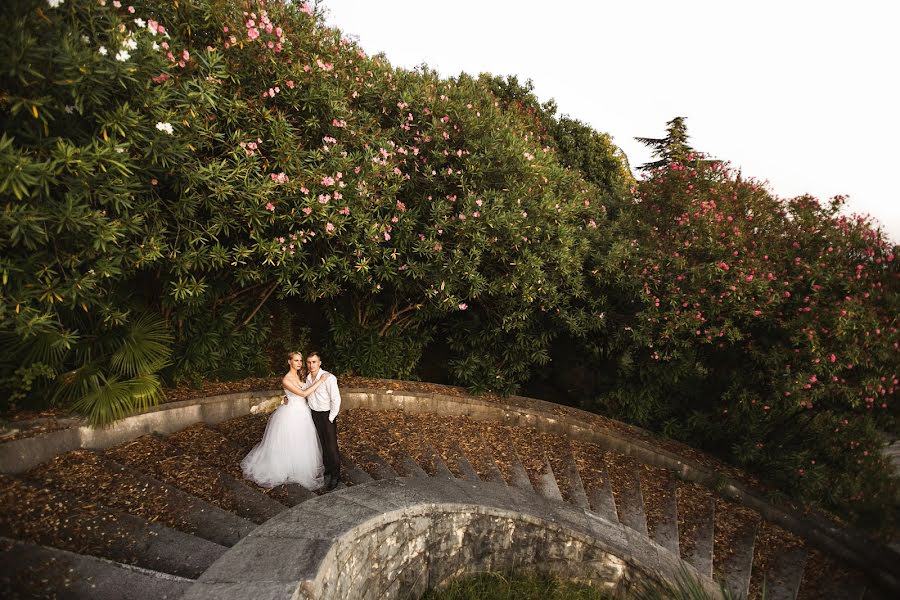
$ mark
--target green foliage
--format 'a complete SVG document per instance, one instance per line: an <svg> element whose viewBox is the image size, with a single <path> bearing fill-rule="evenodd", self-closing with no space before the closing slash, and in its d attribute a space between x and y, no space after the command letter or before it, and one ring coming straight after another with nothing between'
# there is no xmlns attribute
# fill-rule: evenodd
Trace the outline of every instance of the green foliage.
<svg viewBox="0 0 900 600"><path fill-rule="evenodd" d="M623 594L556 577L530 572L501 573L491 572L453 581L441 589L428 591L422 596L422 600L566 600L572 599L603 600L618 598L630 600L734 600L735 596L722 586L716 593L709 592L698 579L683 568L672 582L642 579ZM762 599L766 597L764 589Z"/></svg>
<svg viewBox="0 0 900 600"><path fill-rule="evenodd" d="M477 391L515 392L539 375L572 373L604 393L591 407L688 441L756 472L796 498L815 499L861 522L893 502L895 485L879 455L876 430L896 432L899 282L895 249L866 220L839 216L840 201L824 206L805 196L785 203L716 162L691 153L683 120L671 121L666 138L650 141L662 163L636 186L624 157L608 137L536 100L529 83L489 76L443 79L426 67L408 72L365 54L301 3L212 0L135 2L133 11L92 0L10 0L2 8L7 27L0 43L0 396L19 407L55 400L104 422L159 400L161 375L173 380L236 377L282 370L281 351L312 339L310 325L285 312L298 305L326 318L328 332L320 336L334 369L370 376L416 378L427 345L448 347L446 365L453 381Z"/></svg>
<svg viewBox="0 0 900 600"><path fill-rule="evenodd" d="M691 162L694 158L695 151L688 143L689 138L685 122L685 117L676 117L667 123L667 135L663 138L650 138L640 137L634 138L650 148L657 160L643 164L639 168L644 171L651 170L666 166L670 163L676 163L683 164Z"/></svg>
<svg viewBox="0 0 900 600"><path fill-rule="evenodd" d="M422 600L606 600L615 597L605 591L582 584L544 575L526 572L508 574L490 572L465 579L452 581L444 588L427 592L422 596Z"/></svg>
<svg viewBox="0 0 900 600"><path fill-rule="evenodd" d="M697 161L685 164L674 162L651 173L639 186L633 207L624 213L619 225L625 241L600 264L596 286L605 286L620 272L615 294L631 309L618 327L609 331L610 349L630 358L619 366L616 383L595 407L700 447L748 469L793 496L828 507L862 523L880 514L883 525L897 499L897 482L882 457L878 430L896 431L897 347L899 340L897 314L898 279L896 251L866 219L841 216L841 198L825 206L806 196L785 203L771 196L759 183L742 179L722 164Z"/></svg>
<svg viewBox="0 0 900 600"><path fill-rule="evenodd" d="M267 2L267 12L228 2L136 2L134 12L85 0L72 0L54 8L22 0L8 6L16 29L0 46L10 70L3 75L4 136L0 142L4 203L1 313L4 331L17 339L48 335L48 343L66 346L84 318L102 328L125 326L132 318L132 297L160 315L174 334L172 380L264 372L276 342L270 326L273 308L288 300L317 304L331 320L331 345L338 364L359 374L413 377L425 346L435 334L450 340L458 382L480 389L515 390L536 366L546 364L552 328L577 329L584 318L584 259L605 233L609 203L621 203L624 159L602 134L576 128L591 150L578 160L591 167L591 179L567 168L559 150L532 130L532 120L520 110L505 110L491 81L464 76L447 80L426 69L408 72L366 55L300 5ZM463 368L475 352L486 370ZM19 365L12 359L2 374L8 382Z"/></svg>
<svg viewBox="0 0 900 600"><path fill-rule="evenodd" d="M327 315L330 337L327 353L331 360L331 367L340 373L355 374L388 379L417 379L416 368L420 361L425 348L431 340L431 332L422 327L409 328L403 326L411 320L403 320L404 315L413 312L414 307L402 314L395 305L391 310L394 316L385 323L369 324L369 314L380 314L376 301L367 301L364 305L357 301L337 303Z"/></svg>

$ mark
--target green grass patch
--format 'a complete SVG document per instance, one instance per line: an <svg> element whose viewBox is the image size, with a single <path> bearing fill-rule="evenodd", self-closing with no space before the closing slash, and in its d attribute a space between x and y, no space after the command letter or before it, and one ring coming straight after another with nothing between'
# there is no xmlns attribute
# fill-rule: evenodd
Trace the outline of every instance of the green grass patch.
<svg viewBox="0 0 900 600"><path fill-rule="evenodd" d="M522 572L506 574L492 572L454 581L442 589L429 591L423 596L421 600L612 600L614 595L589 586L540 574Z"/></svg>

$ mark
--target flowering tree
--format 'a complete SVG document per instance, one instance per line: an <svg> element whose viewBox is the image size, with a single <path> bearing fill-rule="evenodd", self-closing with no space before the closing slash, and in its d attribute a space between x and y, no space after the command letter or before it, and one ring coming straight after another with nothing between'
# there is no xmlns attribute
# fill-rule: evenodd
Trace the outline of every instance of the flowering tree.
<svg viewBox="0 0 900 600"><path fill-rule="evenodd" d="M426 70L406 73L364 53L335 30L323 27L308 5L273 2L255 9L229 3L105 2L78 0L48 4L34 0L12 4L17 26L3 49L13 70L2 82L10 103L1 152L6 165L5 268L16 276L3 289L4 335L37 353L22 366L20 352L5 354L7 386L18 387L26 371L53 387L62 384L60 374L81 368L74 340L90 344L147 311L174 337L171 374L177 378L265 370L272 305L292 298L320 306L329 320L336 367L372 375L412 376L423 347L432 336L448 337L455 351L453 363L457 380L472 387L511 390L527 377L530 366L547 360L548 321L567 314L568 297L582 286L581 261L603 222L605 210L596 188L560 165L555 151L542 143L516 111L506 111L487 84L467 78L443 80ZM470 354L477 351L485 368L470 368ZM36 71L61 74L49 79L27 70L41 64Z"/></svg>
<svg viewBox="0 0 900 600"><path fill-rule="evenodd" d="M621 221L625 239L608 258L606 276L623 269L631 275L625 282L631 297L631 315L618 331L609 331L629 360L621 363L616 385L604 402L627 417L706 448L756 472L782 489L858 515L881 511L894 500L896 488L881 457L876 429L896 430L898 321L896 251L866 218L841 216L841 197L824 206L808 196L785 202L772 197L761 185L734 174L727 166L689 156L686 162L670 162L654 171L636 188L634 206Z"/></svg>

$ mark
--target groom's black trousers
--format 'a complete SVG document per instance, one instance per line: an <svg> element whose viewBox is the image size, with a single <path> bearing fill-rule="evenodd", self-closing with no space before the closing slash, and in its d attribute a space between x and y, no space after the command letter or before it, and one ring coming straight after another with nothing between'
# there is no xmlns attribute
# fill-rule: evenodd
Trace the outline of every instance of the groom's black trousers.
<svg viewBox="0 0 900 600"><path fill-rule="evenodd" d="M329 411L321 411L311 410L313 421L322 447L324 467L324 472L326 476L331 476L334 480L338 480L340 473L340 457L337 440L337 416L333 422L329 421Z"/></svg>

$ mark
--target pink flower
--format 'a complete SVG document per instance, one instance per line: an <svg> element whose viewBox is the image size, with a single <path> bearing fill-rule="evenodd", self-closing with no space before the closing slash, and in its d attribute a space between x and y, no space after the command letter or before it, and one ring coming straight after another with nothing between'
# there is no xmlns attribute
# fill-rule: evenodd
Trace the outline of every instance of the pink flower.
<svg viewBox="0 0 900 600"><path fill-rule="evenodd" d="M136 13L135 12L135 10L133 6L128 6L127 9L128 12L132 14Z"/></svg>
<svg viewBox="0 0 900 600"><path fill-rule="evenodd" d="M295 84L293 80L288 80L286 81L286 85L289 89L293 89Z"/></svg>
<svg viewBox="0 0 900 600"><path fill-rule="evenodd" d="M152 179L151 180L151 184L155 186L158 185L158 180L154 178Z"/></svg>
<svg viewBox="0 0 900 600"><path fill-rule="evenodd" d="M326 231L331 232L335 231L335 227L331 222L327 222L329 223L326 223Z"/></svg>
<svg viewBox="0 0 900 600"><path fill-rule="evenodd" d="M335 182L334 178L330 176L326 176L321 179L321 184L325 186L333 186Z"/></svg>
<svg viewBox="0 0 900 600"><path fill-rule="evenodd" d="M304 207L302 210L304 214L308 216L311 214L312 210L312 208L310 207Z"/></svg>
<svg viewBox="0 0 900 600"><path fill-rule="evenodd" d="M383 235L385 241L389 241L391 239L391 235L387 232L386 231Z"/></svg>
<svg viewBox="0 0 900 600"><path fill-rule="evenodd" d="M345 207L339 210L339 212L340 214L345 215L349 215L350 213L350 209L347 207Z"/></svg>
<svg viewBox="0 0 900 600"><path fill-rule="evenodd" d="M466 303L459 303L458 308L462 311L467 310L468 306Z"/></svg>
<svg viewBox="0 0 900 600"><path fill-rule="evenodd" d="M182 53L182 58L186 61L188 61L190 58L189 52L185 49Z"/></svg>
<svg viewBox="0 0 900 600"><path fill-rule="evenodd" d="M305 2L300 6L300 10L305 13L309 15L313 15L313 11L309 4Z"/></svg>
<svg viewBox="0 0 900 600"><path fill-rule="evenodd" d="M276 211L275 210L275 205L270 202L268 202L265 207L268 210L272 212Z"/></svg>
<svg viewBox="0 0 900 600"><path fill-rule="evenodd" d="M250 40L254 40L258 38L260 34L258 30L254 28L250 28L248 31L248 36Z"/></svg>

